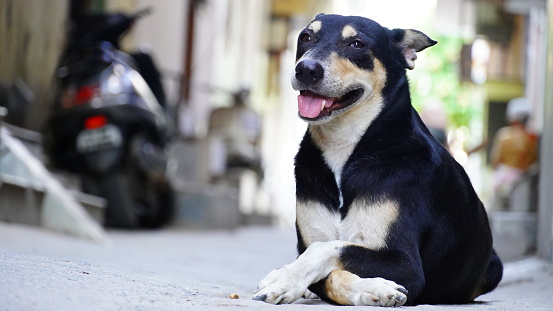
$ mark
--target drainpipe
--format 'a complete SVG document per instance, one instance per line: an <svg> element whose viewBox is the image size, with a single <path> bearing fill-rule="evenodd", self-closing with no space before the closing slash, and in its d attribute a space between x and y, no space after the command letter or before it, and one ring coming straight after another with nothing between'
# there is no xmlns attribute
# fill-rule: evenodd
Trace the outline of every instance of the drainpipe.
<svg viewBox="0 0 553 311"><path fill-rule="evenodd" d="M188 103L190 96L190 89L192 69L193 49L194 38L195 28L195 11L198 5L199 5L199 1L195 0L189 0L186 14L187 18L187 23L185 33L184 63L184 67L182 81L182 97L185 103Z"/></svg>

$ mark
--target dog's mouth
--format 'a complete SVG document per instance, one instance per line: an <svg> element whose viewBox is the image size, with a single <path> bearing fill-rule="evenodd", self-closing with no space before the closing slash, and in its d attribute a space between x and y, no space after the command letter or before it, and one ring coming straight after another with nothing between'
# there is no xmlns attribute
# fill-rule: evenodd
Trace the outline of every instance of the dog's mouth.
<svg viewBox="0 0 553 311"><path fill-rule="evenodd" d="M342 109L347 107L359 100L364 92L362 88L358 88L348 92L340 97L329 97L317 94L308 90L302 90L298 96L298 108L300 117L307 120L312 121L331 115L333 111Z"/></svg>

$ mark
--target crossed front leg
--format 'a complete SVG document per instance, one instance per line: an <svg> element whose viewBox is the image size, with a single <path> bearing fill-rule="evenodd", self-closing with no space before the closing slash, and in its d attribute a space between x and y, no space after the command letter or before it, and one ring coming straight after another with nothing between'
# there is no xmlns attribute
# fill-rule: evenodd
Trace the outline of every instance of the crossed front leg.
<svg viewBox="0 0 553 311"><path fill-rule="evenodd" d="M343 247L355 244L344 241L330 241L328 242L316 242L310 245L305 252L290 264L272 271L259 283L257 291L254 295L253 299L275 304L291 303L302 297L310 285L325 279L325 285L326 295L335 302L344 305L402 306L407 300L407 291L404 287L393 282L382 278L362 278L344 269L340 262L340 252Z"/></svg>

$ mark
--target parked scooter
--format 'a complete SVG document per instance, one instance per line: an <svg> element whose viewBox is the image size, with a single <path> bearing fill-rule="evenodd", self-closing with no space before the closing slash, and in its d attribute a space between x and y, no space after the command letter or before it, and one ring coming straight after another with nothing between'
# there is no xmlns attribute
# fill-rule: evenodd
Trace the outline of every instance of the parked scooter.
<svg viewBox="0 0 553 311"><path fill-rule="evenodd" d="M148 55L140 54L134 57L119 50L118 42L138 18L149 12L145 10L133 15L115 14L96 15L84 18L70 37L57 73L54 111L46 126L46 152L53 167L79 174L81 179L83 191L106 198L105 225L113 227L132 228L161 226L170 221L174 207L174 193L166 176L167 160L165 148L169 135L168 117L162 104L165 100L157 72Z"/></svg>

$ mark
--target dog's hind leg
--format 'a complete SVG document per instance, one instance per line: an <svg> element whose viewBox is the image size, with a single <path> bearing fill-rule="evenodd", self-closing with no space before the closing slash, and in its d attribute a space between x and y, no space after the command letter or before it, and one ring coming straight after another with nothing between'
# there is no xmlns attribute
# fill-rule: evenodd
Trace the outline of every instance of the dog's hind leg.
<svg viewBox="0 0 553 311"><path fill-rule="evenodd" d="M483 294L490 292L495 289L501 280L503 275L503 265L500 259L494 249L493 251L487 269L480 283L475 291L472 296L472 300L473 299Z"/></svg>

